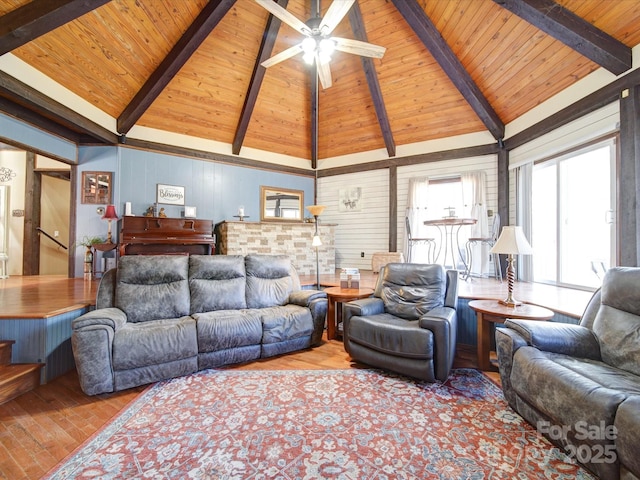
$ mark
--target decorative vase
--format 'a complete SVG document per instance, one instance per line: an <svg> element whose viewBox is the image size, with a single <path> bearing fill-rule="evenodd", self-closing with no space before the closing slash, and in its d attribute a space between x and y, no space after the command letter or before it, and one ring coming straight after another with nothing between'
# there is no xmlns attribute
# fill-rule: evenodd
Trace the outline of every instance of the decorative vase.
<svg viewBox="0 0 640 480"><path fill-rule="evenodd" d="M86 246L86 249L84 257L84 280L92 280L93 264L93 252L91 246Z"/></svg>

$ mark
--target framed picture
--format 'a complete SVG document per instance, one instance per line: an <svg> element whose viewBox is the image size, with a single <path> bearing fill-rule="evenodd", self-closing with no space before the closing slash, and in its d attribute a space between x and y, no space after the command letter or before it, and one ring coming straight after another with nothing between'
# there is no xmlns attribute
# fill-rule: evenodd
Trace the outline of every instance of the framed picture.
<svg viewBox="0 0 640 480"><path fill-rule="evenodd" d="M301 222L303 217L304 191L287 189L276 187L260 186L260 201L261 221L296 222Z"/></svg>
<svg viewBox="0 0 640 480"><path fill-rule="evenodd" d="M157 184L157 203L161 204L178 205L185 205L185 191L184 187L180 186L167 185L163 184Z"/></svg>
<svg viewBox="0 0 640 480"><path fill-rule="evenodd" d="M82 173L81 199L81 203L86 204L112 204L112 172L86 171Z"/></svg>
<svg viewBox="0 0 640 480"><path fill-rule="evenodd" d="M342 212L357 211L361 211L362 207L362 187L352 187L345 189L339 189L339 211Z"/></svg>

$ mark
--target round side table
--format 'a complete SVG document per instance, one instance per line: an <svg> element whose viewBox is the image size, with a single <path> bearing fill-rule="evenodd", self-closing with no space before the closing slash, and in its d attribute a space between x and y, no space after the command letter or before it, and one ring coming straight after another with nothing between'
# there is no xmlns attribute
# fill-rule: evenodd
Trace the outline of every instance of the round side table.
<svg viewBox="0 0 640 480"><path fill-rule="evenodd" d="M330 287L323 290L327 295L328 304L327 309L327 339L330 340L336 338L339 323L342 321L342 303L369 297L373 294L373 289L369 288L352 288ZM340 308L336 309L336 304L340 304Z"/></svg>
<svg viewBox="0 0 640 480"><path fill-rule="evenodd" d="M524 304L514 307L509 307L500 303L496 300L474 300L469 303L469 307L475 311L477 315L477 352L479 368L486 371L493 370L498 370L490 363L490 352L492 325L496 323L503 323L507 318L515 319L538 320L543 321L551 319L554 315L553 311L543 307L529 304Z"/></svg>

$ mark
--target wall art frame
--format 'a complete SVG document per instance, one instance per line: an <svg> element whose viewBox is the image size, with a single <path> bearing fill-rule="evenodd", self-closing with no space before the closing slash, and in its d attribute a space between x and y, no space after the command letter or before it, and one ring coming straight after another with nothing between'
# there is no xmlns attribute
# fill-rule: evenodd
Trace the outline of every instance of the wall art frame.
<svg viewBox="0 0 640 480"><path fill-rule="evenodd" d="M179 186L163 184L158 183L157 186L156 203L161 204L184 206L185 204L185 186Z"/></svg>

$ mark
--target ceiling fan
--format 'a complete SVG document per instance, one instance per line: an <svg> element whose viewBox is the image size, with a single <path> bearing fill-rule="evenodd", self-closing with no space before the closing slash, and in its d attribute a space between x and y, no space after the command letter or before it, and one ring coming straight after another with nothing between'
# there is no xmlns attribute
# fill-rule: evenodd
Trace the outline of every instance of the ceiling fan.
<svg viewBox="0 0 640 480"><path fill-rule="evenodd" d="M276 17L306 37L301 42L283 51L264 61L261 65L266 68L270 67L301 53L305 62L310 65L316 64L321 85L325 89L332 85L331 73L329 63L333 52L337 50L352 54L375 58L382 58L386 50L384 47L357 40L330 36L331 33L348 12L356 0L334 0L328 9L324 18L320 18L318 0L318 11L315 16L305 22L301 21L288 11L272 0L255 0L259 4Z"/></svg>

